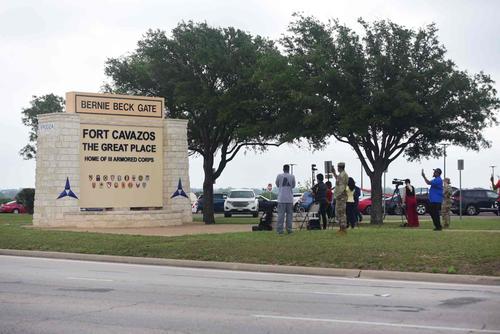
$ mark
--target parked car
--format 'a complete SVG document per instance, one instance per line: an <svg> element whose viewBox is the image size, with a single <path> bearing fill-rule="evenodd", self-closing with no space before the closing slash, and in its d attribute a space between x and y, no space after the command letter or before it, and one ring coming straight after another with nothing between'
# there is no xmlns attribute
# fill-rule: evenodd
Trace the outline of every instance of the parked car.
<svg viewBox="0 0 500 334"><path fill-rule="evenodd" d="M198 203L197 205L198 200L197 195L191 192L189 194L189 198L191 203L192 213L197 213L198 209Z"/></svg>
<svg viewBox="0 0 500 334"><path fill-rule="evenodd" d="M214 211L216 213L220 213L224 212L224 202L227 196L223 193L215 193L214 195L213 193ZM203 195L200 195L197 202L197 212L202 212L204 207L204 200Z"/></svg>
<svg viewBox="0 0 500 334"><path fill-rule="evenodd" d="M293 193L293 203L294 211L297 211L299 204L301 197L302 199L303 193Z"/></svg>
<svg viewBox="0 0 500 334"><path fill-rule="evenodd" d="M230 191L227 197L224 204L224 217L231 217L233 213L244 214L252 214L253 217L257 217L259 209L258 205L259 205L258 199L257 199L253 190L247 189L238 189Z"/></svg>
<svg viewBox="0 0 500 334"><path fill-rule="evenodd" d="M423 215L429 212L429 203L428 192L428 188L416 188L416 195L417 205L416 210L418 215ZM452 189L452 193L457 190L459 189L455 187L451 187Z"/></svg>
<svg viewBox="0 0 500 334"><path fill-rule="evenodd" d="M372 204L371 197L366 197L364 198L359 200L358 205L358 209L361 214L370 215L371 213L371 206Z"/></svg>
<svg viewBox="0 0 500 334"><path fill-rule="evenodd" d="M276 211L277 207L277 200L271 200L261 195L260 195L257 197L258 201L258 210L263 212L267 212L270 208L271 209L274 211Z"/></svg>
<svg viewBox="0 0 500 334"><path fill-rule="evenodd" d="M359 210L361 214L370 215L371 213L372 205L372 201L371 197L364 197L359 200L358 205L358 210ZM391 200L392 196L390 195L384 195L385 197L386 213L389 214L397 214L399 215L400 213L396 207L396 202L392 202ZM395 201L397 200L396 198Z"/></svg>
<svg viewBox="0 0 500 334"><path fill-rule="evenodd" d="M298 201L298 206L296 210L300 209L301 210L305 211L309 211L309 209L313 203L314 201L314 197L312 193L313 192L307 191L305 192L304 192L302 196Z"/></svg>
<svg viewBox="0 0 500 334"><path fill-rule="evenodd" d="M419 193L417 191L415 195L417 203L416 210L418 215L425 215L428 211L429 213L429 206L428 189L424 188L421 188Z"/></svg>
<svg viewBox="0 0 500 334"><path fill-rule="evenodd" d="M0 205L0 213L15 213L13 214L25 213L27 212L26 208L21 204L16 201L13 201Z"/></svg>
<svg viewBox="0 0 500 334"><path fill-rule="evenodd" d="M459 214L460 210L460 197L462 200L462 213L469 215L477 215L481 212L494 212L498 214L497 204L496 203L498 196L496 192L490 190L477 188L479 189L462 189L462 193L460 190L456 190L452 195L452 204L451 211L456 214Z"/></svg>

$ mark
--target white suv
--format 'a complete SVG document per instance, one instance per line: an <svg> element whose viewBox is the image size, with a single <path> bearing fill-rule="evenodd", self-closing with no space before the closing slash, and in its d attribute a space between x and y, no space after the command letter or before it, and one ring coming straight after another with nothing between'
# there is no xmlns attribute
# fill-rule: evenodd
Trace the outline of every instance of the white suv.
<svg viewBox="0 0 500 334"><path fill-rule="evenodd" d="M232 213L245 214L252 214L254 218L258 216L258 200L255 195L253 191L249 189L237 189L229 192L224 204L224 217L231 217Z"/></svg>

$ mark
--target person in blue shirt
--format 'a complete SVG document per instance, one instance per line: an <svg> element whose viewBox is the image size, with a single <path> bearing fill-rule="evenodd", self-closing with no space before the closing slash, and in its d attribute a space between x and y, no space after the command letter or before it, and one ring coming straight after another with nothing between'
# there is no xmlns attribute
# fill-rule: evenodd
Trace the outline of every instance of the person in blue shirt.
<svg viewBox="0 0 500 334"><path fill-rule="evenodd" d="M429 212L431 216L434 226L434 231L441 231L442 229L440 218L441 205L443 200L443 181L441 177L442 172L440 168L433 169L433 178L430 182L425 175L423 168L422 171L422 176L426 184L430 185L429 194Z"/></svg>

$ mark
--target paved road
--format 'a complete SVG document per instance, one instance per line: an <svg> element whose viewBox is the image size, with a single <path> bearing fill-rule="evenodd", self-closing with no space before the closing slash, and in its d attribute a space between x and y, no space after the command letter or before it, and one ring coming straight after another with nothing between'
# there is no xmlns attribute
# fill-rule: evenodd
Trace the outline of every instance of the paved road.
<svg viewBox="0 0 500 334"><path fill-rule="evenodd" d="M500 333L500 286L465 285L339 278L167 267L6 256L0 256L0 333L267 333Z"/></svg>

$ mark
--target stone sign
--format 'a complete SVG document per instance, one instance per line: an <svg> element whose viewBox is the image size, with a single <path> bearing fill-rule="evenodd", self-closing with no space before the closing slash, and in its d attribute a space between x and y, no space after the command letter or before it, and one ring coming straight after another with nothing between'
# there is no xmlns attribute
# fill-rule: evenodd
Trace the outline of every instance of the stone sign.
<svg viewBox="0 0 500 334"><path fill-rule="evenodd" d="M189 192L187 120L164 119L164 98L71 92L66 94L66 112L40 115L37 148L37 156L34 225L44 226L120 227L173 225L192 221L190 201L184 196L171 196L175 192Z"/></svg>

